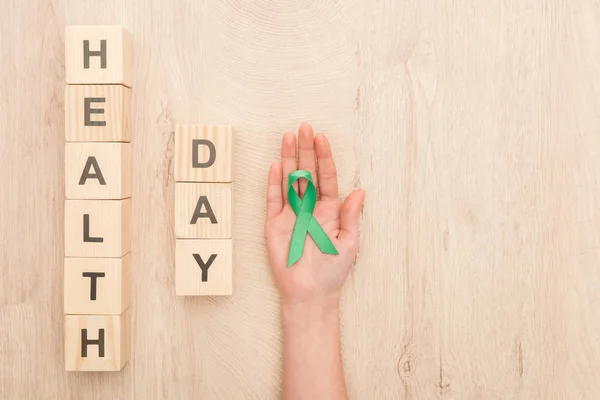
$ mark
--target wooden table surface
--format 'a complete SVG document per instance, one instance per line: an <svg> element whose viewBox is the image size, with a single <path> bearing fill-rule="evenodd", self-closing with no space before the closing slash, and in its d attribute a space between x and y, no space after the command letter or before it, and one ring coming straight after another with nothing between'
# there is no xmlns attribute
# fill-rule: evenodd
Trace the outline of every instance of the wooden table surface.
<svg viewBox="0 0 600 400"><path fill-rule="evenodd" d="M594 0L450 1L167 0L1 0L0 44L0 399L276 399L281 393L281 342L278 297L267 264L262 234L267 167L277 156L281 134L307 120L332 139L343 196L358 186L368 191L362 223L361 252L343 296L343 354L349 390L352 399L600 399L600 4ZM134 36L133 126L132 359L120 373L68 373L64 372L62 290L64 178L64 26L96 24L124 25ZM174 292L174 231L173 131L176 123L231 124L236 128L234 229L235 295L223 298L177 298Z"/></svg>

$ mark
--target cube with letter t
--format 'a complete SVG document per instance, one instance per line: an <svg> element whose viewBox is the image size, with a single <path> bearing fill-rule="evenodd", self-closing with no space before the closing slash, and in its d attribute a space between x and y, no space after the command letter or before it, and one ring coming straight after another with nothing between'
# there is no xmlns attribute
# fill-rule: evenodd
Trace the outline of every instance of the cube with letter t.
<svg viewBox="0 0 600 400"><path fill-rule="evenodd" d="M131 268L130 253L121 258L89 258L67 257L64 262L64 314L120 315L130 306L130 272Z"/></svg>

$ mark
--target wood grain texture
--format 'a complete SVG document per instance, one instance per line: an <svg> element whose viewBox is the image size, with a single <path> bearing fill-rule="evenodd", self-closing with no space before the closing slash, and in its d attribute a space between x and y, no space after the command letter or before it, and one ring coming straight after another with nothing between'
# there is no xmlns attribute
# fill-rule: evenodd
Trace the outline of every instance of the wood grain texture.
<svg viewBox="0 0 600 400"><path fill-rule="evenodd" d="M65 136L67 142L131 142L131 89L121 85L65 85ZM88 104L90 110L95 112L89 114L89 123L86 124L86 98L95 99ZM105 125L90 125L90 123L101 123Z"/></svg>
<svg viewBox="0 0 600 400"><path fill-rule="evenodd" d="M131 143L65 143L65 198L70 199L122 199L131 197Z"/></svg>
<svg viewBox="0 0 600 400"><path fill-rule="evenodd" d="M84 258L66 257L64 263L64 314L72 314L120 315L130 306L130 293L131 261L130 253L120 258Z"/></svg>
<svg viewBox="0 0 600 400"><path fill-rule="evenodd" d="M98 25L88 26L65 26L65 52L66 84L117 84L131 87L132 77L132 41L131 34L121 26L102 26ZM86 40L88 46L86 54L85 44Z"/></svg>
<svg viewBox="0 0 600 400"><path fill-rule="evenodd" d="M175 288L177 296L198 296L231 295L233 288L233 239L176 239L175 266L176 271ZM204 274L201 266L206 270Z"/></svg>
<svg viewBox="0 0 600 400"><path fill-rule="evenodd" d="M267 264L262 235L266 174L270 162L277 159L281 133L306 120L330 137L338 166L342 196L359 186L368 191L361 231L361 252L343 296L343 353L350 396L354 399L596 399L600 394L600 321L597 316L600 293L600 120L597 113L600 102L600 6L592 0L422 2L373 0L325 1L175 1L7 0L0 15L0 163L4 181L0 193L0 398L37 399L277 399L280 393L281 345L278 297ZM64 369L62 294L64 165L64 25L121 24L133 34L134 57L132 103L133 149L132 238L132 358L123 371L113 374L65 374ZM234 295L223 297L180 298L175 295L174 181L173 176L174 130L177 123L227 125L235 127Z"/></svg>
<svg viewBox="0 0 600 400"><path fill-rule="evenodd" d="M130 314L128 310L120 315L66 315L64 321L65 365L66 371L120 371L130 358Z"/></svg>
<svg viewBox="0 0 600 400"><path fill-rule="evenodd" d="M232 214L233 206L233 183L190 183L176 182L175 187L175 206L174 219L175 237L180 238L201 238L218 239L231 238L234 215Z"/></svg>
<svg viewBox="0 0 600 400"><path fill-rule="evenodd" d="M232 152L233 146L233 134L231 126L216 126L182 125L177 124L175 128L174 170L176 182L232 182L233 164Z"/></svg>

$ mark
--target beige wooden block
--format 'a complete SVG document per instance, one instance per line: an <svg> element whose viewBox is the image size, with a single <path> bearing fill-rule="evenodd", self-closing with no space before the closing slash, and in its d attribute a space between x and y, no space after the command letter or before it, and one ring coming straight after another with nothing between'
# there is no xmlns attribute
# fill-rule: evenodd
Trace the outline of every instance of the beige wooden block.
<svg viewBox="0 0 600 400"><path fill-rule="evenodd" d="M205 295L231 295L233 284L233 245L231 239L219 239L215 240L199 239L177 239L176 244L176 295L186 296Z"/></svg>
<svg viewBox="0 0 600 400"><path fill-rule="evenodd" d="M131 89L121 85L66 85L65 90L65 136L67 142L131 142L130 116L131 110Z"/></svg>
<svg viewBox="0 0 600 400"><path fill-rule="evenodd" d="M175 234L177 238L231 238L232 226L232 211L233 183L184 183L176 182L175 187Z"/></svg>
<svg viewBox="0 0 600 400"><path fill-rule="evenodd" d="M121 199L131 197L131 143L65 143L65 182L66 198L71 199Z"/></svg>
<svg viewBox="0 0 600 400"><path fill-rule="evenodd" d="M130 251L130 228L131 198L122 200L65 200L65 257L121 257Z"/></svg>
<svg viewBox="0 0 600 400"><path fill-rule="evenodd" d="M130 306L130 252L121 258L65 258L64 265L64 314L120 315Z"/></svg>
<svg viewBox="0 0 600 400"><path fill-rule="evenodd" d="M174 164L175 180L183 182L232 182L232 159L233 135L231 126L177 125L175 129L175 145Z"/></svg>
<svg viewBox="0 0 600 400"><path fill-rule="evenodd" d="M127 309L122 315L109 316L105 315L65 315L64 334L65 367L67 371L120 371L130 358L130 313Z"/></svg>
<svg viewBox="0 0 600 400"><path fill-rule="evenodd" d="M67 26L65 32L65 50L66 84L88 84L92 83L103 84L121 84L131 87L132 81L132 37L122 26Z"/></svg>

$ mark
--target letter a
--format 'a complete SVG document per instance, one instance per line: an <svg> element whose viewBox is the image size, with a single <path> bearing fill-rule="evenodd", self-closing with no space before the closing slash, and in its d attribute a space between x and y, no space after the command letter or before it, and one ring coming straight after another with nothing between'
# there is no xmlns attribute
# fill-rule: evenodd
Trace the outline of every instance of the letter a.
<svg viewBox="0 0 600 400"><path fill-rule="evenodd" d="M94 156L90 156L87 160L82 174L79 181L79 185L85 185L87 178L93 178L98 179L100 185L106 185L106 183L97 161ZM93 167L94 171L92 174L90 171Z"/></svg>
<svg viewBox="0 0 600 400"><path fill-rule="evenodd" d="M192 217L190 223L191 224L195 224L199 218L209 218L212 224L216 224L217 220L215 215L206 196L201 196L198 201ZM205 207L207 212L202 212L202 208L203 204Z"/></svg>

